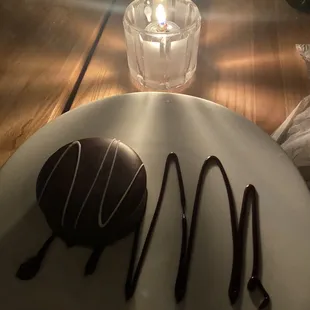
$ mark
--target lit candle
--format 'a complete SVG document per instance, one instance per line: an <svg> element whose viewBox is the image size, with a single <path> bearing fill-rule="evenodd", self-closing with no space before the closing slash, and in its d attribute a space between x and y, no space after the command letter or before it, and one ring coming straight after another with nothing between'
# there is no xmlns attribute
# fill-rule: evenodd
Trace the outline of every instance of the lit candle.
<svg viewBox="0 0 310 310"><path fill-rule="evenodd" d="M200 29L200 15L197 7L192 1L176 0L174 7L165 6L161 3L152 9L151 2L143 0L136 0L126 8L124 19L124 25L127 44L127 48L128 62L132 78L141 85L153 89L168 90L182 85L188 81L194 74L196 67L198 46Z"/></svg>
<svg viewBox="0 0 310 310"><path fill-rule="evenodd" d="M159 4L156 8L155 14L157 19L156 21L149 24L146 26L145 30L152 33L175 33L180 31L180 27L175 23L171 21L167 21L167 16L165 8L162 4Z"/></svg>
<svg viewBox="0 0 310 310"><path fill-rule="evenodd" d="M158 30L163 32L167 30L166 16L166 12L164 6L161 4L159 4L156 9L156 16L158 23Z"/></svg>
<svg viewBox="0 0 310 310"><path fill-rule="evenodd" d="M161 3L156 8L155 12L156 20L147 25L145 29L150 39L146 41L140 38L143 42L144 52L144 63L145 75L147 79L152 80L159 81L163 84L167 83L173 77L179 74L180 64L180 59L182 62L182 58L186 49L187 40L175 40L172 38L180 33L180 27L175 23L171 21L167 21L167 16L165 8Z"/></svg>

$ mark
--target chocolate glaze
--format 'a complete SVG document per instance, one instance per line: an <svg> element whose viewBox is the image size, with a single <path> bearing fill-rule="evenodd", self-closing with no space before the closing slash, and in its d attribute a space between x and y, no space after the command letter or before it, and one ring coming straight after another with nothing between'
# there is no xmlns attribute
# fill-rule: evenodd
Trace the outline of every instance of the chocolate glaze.
<svg viewBox="0 0 310 310"><path fill-rule="evenodd" d="M38 254L21 265L17 273L17 277L23 280L29 280L37 274L48 248L56 236L60 238L70 247L76 245L89 247L95 250L85 267L85 275L93 273L104 247L115 242L133 232L144 217L147 199L146 178L145 168L139 156L128 146L115 139L88 138L72 142L62 147L49 157L43 166L38 176L36 190L38 203L53 233L52 237L47 240Z"/></svg>
<svg viewBox="0 0 310 310"><path fill-rule="evenodd" d="M22 280L29 280L33 278L38 272L41 266L41 264L46 255L47 252L50 246L54 240L55 239L55 235L54 234L48 238L36 255L32 257L27 260L22 264L20 266L16 274L17 277Z"/></svg>
<svg viewBox="0 0 310 310"><path fill-rule="evenodd" d="M186 293L188 278L195 239L201 196L206 175L211 166L216 166L219 168L225 183L229 204L233 242L233 262L231 276L228 293L231 304L235 304L239 296L241 283L242 270L244 262L244 249L247 209L252 205L252 220L253 252L253 267L252 274L247 286L248 290L252 292L257 289L263 294L263 300L258 309L266 308L270 302L270 297L260 281L261 264L260 259L260 241L258 211L257 197L256 188L252 185L248 185L244 192L240 221L238 227L237 213L232 189L226 172L220 160L214 156L210 156L204 163L201 169L197 186L188 241L187 239L186 199L185 195L182 174L177 155L172 152L167 158L163 176L163 179L158 201L144 245L143 244L141 255L137 263L137 267L134 272L134 269L139 239L140 224L135 234L131 257L125 289L126 298L130 299L134 294L157 221L165 192L168 173L171 164L175 163L177 170L180 191L182 222L182 239L179 266L175 286L175 297L177 302L182 301Z"/></svg>
<svg viewBox="0 0 310 310"><path fill-rule="evenodd" d="M137 225L143 218L145 210L147 193L146 188L146 170L140 158L130 147L115 139L88 138L72 142L57 150L44 164L38 176L36 189L38 203L52 231L69 246L78 245L94 248L99 248L111 244L134 231Z"/></svg>
<svg viewBox="0 0 310 310"><path fill-rule="evenodd" d="M89 259L86 264L84 271L84 275L90 275L94 273L97 265L99 261L101 255L105 247L101 247L94 250L92 254L90 255Z"/></svg>

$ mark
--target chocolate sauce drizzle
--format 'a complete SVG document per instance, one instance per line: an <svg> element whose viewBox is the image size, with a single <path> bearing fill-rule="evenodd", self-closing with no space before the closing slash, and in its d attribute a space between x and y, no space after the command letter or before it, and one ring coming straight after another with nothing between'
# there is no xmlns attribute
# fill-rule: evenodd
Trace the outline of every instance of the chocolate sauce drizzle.
<svg viewBox="0 0 310 310"><path fill-rule="evenodd" d="M264 309L269 305L270 301L269 295L263 286L260 280L261 266L259 222L258 212L257 193L254 185L248 185L244 192L240 221L238 227L237 213L232 189L226 172L220 160L214 156L210 156L204 163L201 169L197 186L191 222L189 238L187 238L186 200L182 175L178 158L175 153L171 153L167 158L164 171L162 184L158 201L145 242L142 248L141 254L138 260L136 270L134 270L140 235L141 223L135 233L129 268L125 288L126 300L130 299L133 295L137 286L139 278L147 253L161 208L166 186L169 169L173 162L176 166L180 191L182 218L182 239L179 266L175 286L175 297L177 302L182 301L186 293L188 278L191 262L198 218L201 196L206 175L209 169L213 166L217 166L221 172L225 185L228 198L229 204L233 242L233 263L228 293L232 305L236 303L240 293L243 263L244 265L244 240L248 207L252 206L252 227L253 249L253 265L252 274L247 286L248 289L251 293L257 289L263 294L263 300L259 306L259 309Z"/></svg>
<svg viewBox="0 0 310 310"><path fill-rule="evenodd" d="M178 276L181 272L183 262L186 256L187 246L187 230L186 207L186 200L183 179L179 162L177 155L174 153L170 153L167 158L164 170L163 178L158 200L153 217L151 221L150 227L147 234L145 242L142 248L141 254L138 260L136 269L134 270L140 237L140 232L142 223L141 222L135 232L129 267L125 287L125 292L126 300L129 300L133 295L135 291L142 269L151 241L157 222L160 212L165 192L169 170L172 163L174 163L176 167L177 172L178 182L180 193L181 210L182 226L182 239L179 263Z"/></svg>
<svg viewBox="0 0 310 310"><path fill-rule="evenodd" d="M94 250L90 256L87 262L84 270L84 274L85 276L92 275L95 271L100 258L103 251L105 247L100 247L102 248L98 248L94 249Z"/></svg>
<svg viewBox="0 0 310 310"><path fill-rule="evenodd" d="M190 229L188 238L188 227L186 215L186 199L182 174L178 158L175 153L170 153L166 160L161 187L158 200L152 220L139 258L136 265L137 254L138 250L142 223L139 224L134 234L134 238L125 287L125 292L126 300L128 300L134 295L153 235L161 209L165 193L169 171L172 164L176 167L180 195L182 239L178 270L175 285L175 298L177 302L181 302L185 296L186 292L195 238L202 191L204 183L207 173L211 167L215 166L219 168L224 181L228 198L230 215L233 244L233 259L230 283L229 285L228 294L231 304L235 304L240 294L244 257L247 213L250 206L252 211L253 266L251 278L248 280L247 289L251 292L258 290L263 295L263 299L258 309L265 309L270 303L270 297L262 284L260 279L261 273L261 251L257 192L253 185L249 185L245 188L243 198L239 225L233 192L226 172L220 160L215 156L210 156L204 163L201 169L196 190ZM51 244L56 236L53 234L44 244L37 254L21 265L16 276L22 280L28 280L34 277L39 270L42 262ZM93 251L85 267L84 274L88 275L94 272L104 247Z"/></svg>
<svg viewBox="0 0 310 310"><path fill-rule="evenodd" d="M22 264L20 266L15 276L22 280L29 280L35 277L39 270L40 270L41 264L45 257L48 250L55 239L56 235L52 234L45 242L41 248L36 255L32 257L27 260Z"/></svg>

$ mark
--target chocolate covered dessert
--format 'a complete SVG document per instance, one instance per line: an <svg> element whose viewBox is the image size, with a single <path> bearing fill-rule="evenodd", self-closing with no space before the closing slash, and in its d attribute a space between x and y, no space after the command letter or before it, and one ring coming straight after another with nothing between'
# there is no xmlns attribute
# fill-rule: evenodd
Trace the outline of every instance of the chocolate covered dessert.
<svg viewBox="0 0 310 310"><path fill-rule="evenodd" d="M190 225L187 220L186 199L183 177L178 157L175 153L170 153L167 157L156 207L144 243L140 243L141 226L147 204L146 170L139 156L128 146L114 139L87 138L70 143L57 150L45 163L38 176L36 190L38 203L53 233L36 255L21 265L17 273L18 278L25 280L33 278L38 271L48 249L55 237L59 237L69 246L85 246L94 249L85 267L85 275L92 274L105 247L134 232L134 238L125 285L125 296L128 301L135 293L157 223L166 191L167 180L171 166L176 168L179 189L180 221L181 236L179 261L176 277L174 292L176 302L181 302L186 294L193 254L202 193L208 172L212 167L216 167L222 175L228 200L228 211L230 215L233 252L230 282L227 286L231 305L236 304L242 290L242 276L245 265L245 250L248 213L252 213L252 236L253 252L252 273L246 286L250 293L259 291L263 298L258 304L259 309L267 308L270 304L270 296L261 281L262 262L259 220L258 199L255 187L250 184L244 190L240 219L238 219L235 201L231 185L224 167L217 156L210 156L204 161L199 174ZM141 244L141 251L137 250Z"/></svg>
<svg viewBox="0 0 310 310"><path fill-rule="evenodd" d="M38 203L53 233L52 237L45 244L36 257L22 265L17 274L20 279L30 279L35 275L47 249L53 239L58 236L69 246L81 245L93 248L94 252L90 260L91 265L86 265L86 274L93 272L97 261L104 247L130 234L143 219L147 200L146 177L145 167L138 155L128 146L115 139L88 138L72 142L57 150L46 162L42 168L37 179L36 194Z"/></svg>

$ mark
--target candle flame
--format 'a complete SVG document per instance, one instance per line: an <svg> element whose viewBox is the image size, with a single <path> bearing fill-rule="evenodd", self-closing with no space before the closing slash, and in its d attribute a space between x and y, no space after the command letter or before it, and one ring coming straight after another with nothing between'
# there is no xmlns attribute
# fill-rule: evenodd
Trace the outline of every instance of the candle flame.
<svg viewBox="0 0 310 310"><path fill-rule="evenodd" d="M166 14L164 6L161 4L159 4L156 9L156 17L158 22L160 26L160 27L164 27L166 24Z"/></svg>

